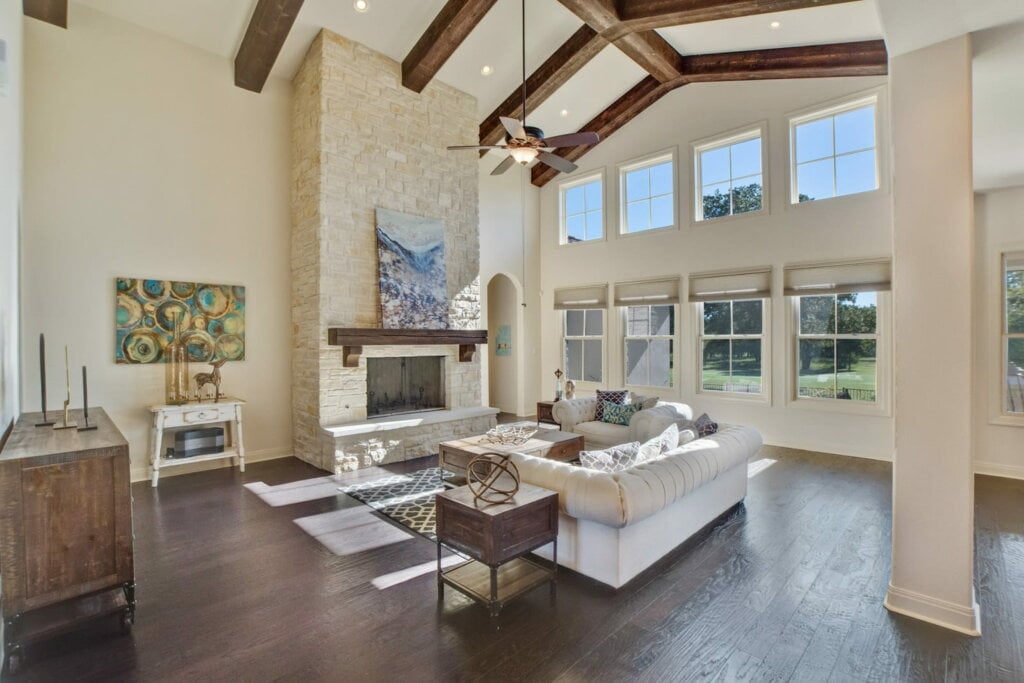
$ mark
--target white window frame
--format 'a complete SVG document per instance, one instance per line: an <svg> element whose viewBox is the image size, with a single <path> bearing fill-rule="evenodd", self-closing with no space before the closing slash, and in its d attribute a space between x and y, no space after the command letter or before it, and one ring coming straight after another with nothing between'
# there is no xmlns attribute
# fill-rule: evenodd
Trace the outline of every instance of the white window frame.
<svg viewBox="0 0 1024 683"><path fill-rule="evenodd" d="M1024 339L1024 333L1009 333L1006 303L1006 289L1005 282L1006 262L1010 256L1017 258L1024 256L1024 252L1017 250L1000 250L998 256L998 321L998 339L1000 348L997 356L1000 360L999 373L999 384L997 416L995 422L1017 426L1024 426L1024 412L1011 412L1007 408L1009 390L1006 373L1009 365L1009 352L1008 347L1010 339Z"/></svg>
<svg viewBox="0 0 1024 683"><path fill-rule="evenodd" d="M705 303L723 303L730 300L696 302L693 307L695 316L694 325L697 340L696 347L696 359L695 390L697 394L743 401L770 403L771 397L771 320L770 316L771 298L756 298L754 299L736 299L732 302L758 300L762 302L762 331L760 335L729 334L725 335L705 335L703 324L704 319L703 308ZM761 391L757 393L722 391L704 389L702 377L703 367L703 341L708 340L741 340L760 339L762 356L761 377Z"/></svg>
<svg viewBox="0 0 1024 683"><path fill-rule="evenodd" d="M619 217L618 237L635 237L641 235L661 233L665 231L678 229L680 223L679 216L679 169L677 148L665 150L626 162L618 166L619 191L618 195L619 203L618 211ZM673 219L671 225L632 232L628 231L627 214L627 208L626 175L630 172L661 164L667 162L671 163L672 174L672 204ZM648 202L655 197L648 197ZM665 195L656 195L660 197Z"/></svg>
<svg viewBox="0 0 1024 683"><path fill-rule="evenodd" d="M742 218L769 214L769 195L767 165L765 160L768 142L767 135L767 122L762 122L750 126L746 126L692 143L691 150L694 171L693 184L693 210L691 219L694 224L703 224L718 223ZM758 210L738 214L732 213L726 216L709 218L703 217L703 193L701 153L751 140L759 137L761 141L761 161L760 170L762 190L762 207ZM733 179L730 172L730 188Z"/></svg>
<svg viewBox="0 0 1024 683"><path fill-rule="evenodd" d="M787 296L789 309L787 332L790 350L787 363L788 389L787 402L798 407L845 413L885 416L891 416L891 346L890 331L891 291L877 291L876 332L872 335L799 335L799 296ZM800 338L874 338L876 342L876 401L872 403L852 400L806 397L799 396L799 342Z"/></svg>
<svg viewBox="0 0 1024 683"><path fill-rule="evenodd" d="M607 187L604 168L600 170L567 180L558 186L559 205L559 246L574 246L597 243L608 240L608 226ZM568 241L567 218L565 196L566 190L589 184L598 180L601 184L601 237L577 242Z"/></svg>
<svg viewBox="0 0 1024 683"><path fill-rule="evenodd" d="M602 388L607 383L607 365L606 361L607 349L608 309L603 307L598 308L563 310L561 316L562 330L560 352L560 365L565 368L565 381L572 379L578 389L591 389ZM596 382L568 377L568 365L566 355L566 343L571 340L599 340L601 344L601 380ZM602 327L600 335L568 335L567 326L567 315L572 310L586 311L591 310L598 310L602 312ZM585 360L581 359L581 369L584 369ZM584 319L584 332L586 332L585 321Z"/></svg>
<svg viewBox="0 0 1024 683"><path fill-rule="evenodd" d="M661 392L677 393L679 369L679 344L680 312L679 305L653 302L621 307L621 339L622 377L623 387ZM671 342L671 360L672 370L669 378L670 384L666 386L652 385L634 385L628 383L628 340L665 340ZM635 307L669 306L674 307L673 318L673 329L671 335L630 335L628 324L628 309ZM650 369L648 364L647 376L650 377Z"/></svg>
<svg viewBox="0 0 1024 683"><path fill-rule="evenodd" d="M811 205L830 200L867 195L881 190L883 186L882 167L880 151L883 147L881 94L877 90L866 94L862 93L830 104L821 105L789 116L789 144L790 154L789 165L790 205ZM835 154L833 127L833 155L821 159L831 158L833 162L833 189L836 181L835 166L835 158L873 149L875 166L875 188L861 192L838 195L806 202L799 202L799 190L797 178L796 135L796 126L831 117L868 106L874 106L874 147Z"/></svg>

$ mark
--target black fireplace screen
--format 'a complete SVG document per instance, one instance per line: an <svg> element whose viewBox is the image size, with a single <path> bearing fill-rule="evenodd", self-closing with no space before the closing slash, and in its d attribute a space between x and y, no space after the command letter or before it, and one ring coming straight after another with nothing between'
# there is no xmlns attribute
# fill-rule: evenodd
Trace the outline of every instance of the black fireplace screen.
<svg viewBox="0 0 1024 683"><path fill-rule="evenodd" d="M422 356L423 357L367 358L367 417L431 410L445 409L444 357Z"/></svg>

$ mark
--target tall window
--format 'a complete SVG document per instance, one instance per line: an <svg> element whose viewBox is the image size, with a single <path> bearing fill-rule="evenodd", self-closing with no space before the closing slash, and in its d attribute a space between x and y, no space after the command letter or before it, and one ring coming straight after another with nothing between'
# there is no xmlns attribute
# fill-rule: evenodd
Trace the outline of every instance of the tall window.
<svg viewBox="0 0 1024 683"><path fill-rule="evenodd" d="M1006 364L1006 382L1004 396L1005 413L1020 414L1024 413L1024 253L1004 256L1004 284L1003 291L1004 305L1003 346Z"/></svg>
<svg viewBox="0 0 1024 683"><path fill-rule="evenodd" d="M656 387L670 387L674 385L674 365L675 305L667 305L625 306L626 325L625 344L625 376L627 386Z"/></svg>
<svg viewBox="0 0 1024 683"><path fill-rule="evenodd" d="M581 382L599 383L603 381L604 309L577 309L564 311L564 363L566 379Z"/></svg>
<svg viewBox="0 0 1024 683"><path fill-rule="evenodd" d="M791 139L793 159L793 203L804 202L869 191L879 188L876 158L876 102L874 97L863 100L819 113L791 120Z"/></svg>
<svg viewBox="0 0 1024 683"><path fill-rule="evenodd" d="M798 319L797 352L797 397L823 399L841 399L873 403L877 401L877 353L878 349L877 292L861 292L833 295L797 296Z"/></svg>
<svg viewBox="0 0 1024 683"><path fill-rule="evenodd" d="M561 190L562 240L563 244L602 239L604 235L603 206L603 182L600 176L564 185Z"/></svg>
<svg viewBox="0 0 1024 683"><path fill-rule="evenodd" d="M761 129L695 147L695 176L698 180L698 201L696 205L696 220L705 220L756 211L763 209L762 172L762 139Z"/></svg>
<svg viewBox="0 0 1024 683"><path fill-rule="evenodd" d="M663 157L634 166L622 170L622 233L632 233L673 226L675 222L674 211L674 200L673 161L670 157Z"/></svg>
<svg viewBox="0 0 1024 683"><path fill-rule="evenodd" d="M707 301L700 304L701 323L700 332L701 370L700 387L702 391L708 391L753 394L761 394L763 389L764 315L764 299L727 301Z"/></svg>

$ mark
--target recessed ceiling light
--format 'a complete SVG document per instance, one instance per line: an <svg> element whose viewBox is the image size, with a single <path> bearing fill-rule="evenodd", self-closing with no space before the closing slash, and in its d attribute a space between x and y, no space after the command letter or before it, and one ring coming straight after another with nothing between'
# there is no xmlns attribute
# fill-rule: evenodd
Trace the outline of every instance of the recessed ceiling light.
<svg viewBox="0 0 1024 683"><path fill-rule="evenodd" d="M363 13L367 12L369 9L369 4L367 0L355 0L353 4L354 9L358 12Z"/></svg>
<svg viewBox="0 0 1024 683"><path fill-rule="evenodd" d="M484 65L481 69L480 73L484 76L488 76L492 74L493 72L493 68L489 65Z"/></svg>
<svg viewBox="0 0 1024 683"><path fill-rule="evenodd" d="M777 30L781 28L781 22L777 21L774 21L770 22L769 27L773 30Z"/></svg>
<svg viewBox="0 0 1024 683"><path fill-rule="evenodd" d="M569 115L569 111L566 109L562 109L560 113L560 116L563 117L563 118L568 116Z"/></svg>

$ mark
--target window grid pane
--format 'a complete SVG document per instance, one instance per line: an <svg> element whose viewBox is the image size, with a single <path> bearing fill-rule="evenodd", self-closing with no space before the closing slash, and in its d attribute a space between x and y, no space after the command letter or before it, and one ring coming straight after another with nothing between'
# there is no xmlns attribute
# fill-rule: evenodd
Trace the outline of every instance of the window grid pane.
<svg viewBox="0 0 1024 683"><path fill-rule="evenodd" d="M657 387L674 387L674 339L675 305L670 305L626 306L624 352L626 386Z"/></svg>
<svg viewBox="0 0 1024 683"><path fill-rule="evenodd" d="M564 189L563 193L563 206L565 243L572 243L603 238L603 228L602 181L598 179L584 184Z"/></svg>
<svg viewBox="0 0 1024 683"><path fill-rule="evenodd" d="M760 210L762 206L762 179L761 138L759 133L757 137L701 151L698 156L701 166L701 213L699 218L703 220ZM705 168L704 163L710 164L710 168Z"/></svg>
<svg viewBox="0 0 1024 683"><path fill-rule="evenodd" d="M839 295L798 297L797 366L797 396L803 398L850 400L873 403L877 401L877 292L863 292Z"/></svg>
<svg viewBox="0 0 1024 683"><path fill-rule="evenodd" d="M563 364L565 371L565 379L577 382L601 382L603 373L603 344L604 338L603 309L577 309L564 311Z"/></svg>
<svg viewBox="0 0 1024 683"><path fill-rule="evenodd" d="M794 125L792 131L794 137L797 203L871 191L879 188L876 161L875 103L857 108Z"/></svg>
<svg viewBox="0 0 1024 683"><path fill-rule="evenodd" d="M1004 316L1003 327L1003 349L1006 360L1004 403L1004 410L1007 414L1024 415L1024 268L1014 265L1007 264L1004 280L1003 305Z"/></svg>
<svg viewBox="0 0 1024 683"><path fill-rule="evenodd" d="M673 167L672 161L661 161L648 166L624 172L625 233L632 233L673 226L675 222L674 212Z"/></svg>
<svg viewBox="0 0 1024 683"><path fill-rule="evenodd" d="M704 302L701 306L701 366L700 389L704 391L753 394L761 394L763 390L763 355L764 301L759 299L714 302Z"/></svg>

